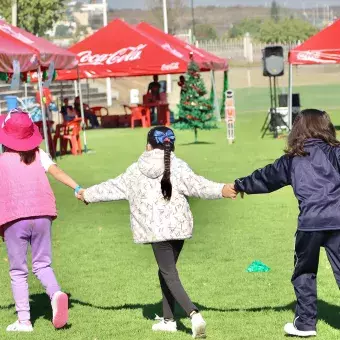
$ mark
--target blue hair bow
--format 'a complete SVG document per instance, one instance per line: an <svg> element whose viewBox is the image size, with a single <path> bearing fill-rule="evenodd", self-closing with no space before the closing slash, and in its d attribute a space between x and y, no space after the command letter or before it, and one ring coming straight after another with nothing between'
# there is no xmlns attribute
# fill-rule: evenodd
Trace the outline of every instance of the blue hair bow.
<svg viewBox="0 0 340 340"><path fill-rule="evenodd" d="M169 142L173 144L175 141L175 136L172 130L167 130L165 133L161 131L157 130L154 133L154 137L157 143L160 144L164 144L164 142Z"/></svg>

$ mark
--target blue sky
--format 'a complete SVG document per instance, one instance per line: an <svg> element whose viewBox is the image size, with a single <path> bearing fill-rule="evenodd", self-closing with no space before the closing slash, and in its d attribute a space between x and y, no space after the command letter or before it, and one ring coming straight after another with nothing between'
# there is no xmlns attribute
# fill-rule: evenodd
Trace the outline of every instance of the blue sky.
<svg viewBox="0 0 340 340"><path fill-rule="evenodd" d="M197 6L204 5L227 6L243 5L246 6L257 6L261 5L270 4L272 0L194 0L194 5ZM316 5L322 6L326 5L333 6L337 5L340 6L340 1L338 0L278 0L279 5L297 8L302 8L304 2L305 7L316 7ZM147 0L107 0L111 8L121 9L124 8L146 8ZM191 0L183 0L183 2L188 4L189 7Z"/></svg>

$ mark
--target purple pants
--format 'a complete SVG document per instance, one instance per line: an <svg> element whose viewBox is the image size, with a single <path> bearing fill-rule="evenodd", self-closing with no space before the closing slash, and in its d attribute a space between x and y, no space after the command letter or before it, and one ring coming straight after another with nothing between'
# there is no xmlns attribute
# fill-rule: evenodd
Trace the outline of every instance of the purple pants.
<svg viewBox="0 0 340 340"><path fill-rule="evenodd" d="M4 236L8 254L10 269L11 285L19 320L22 321L30 320L29 295L27 277L28 279L28 272L27 259L28 245L31 244L32 260L32 271L40 281L46 290L51 299L55 292L61 291L51 267L51 219L48 217L42 217L40 218L32 218L19 220L6 226Z"/></svg>

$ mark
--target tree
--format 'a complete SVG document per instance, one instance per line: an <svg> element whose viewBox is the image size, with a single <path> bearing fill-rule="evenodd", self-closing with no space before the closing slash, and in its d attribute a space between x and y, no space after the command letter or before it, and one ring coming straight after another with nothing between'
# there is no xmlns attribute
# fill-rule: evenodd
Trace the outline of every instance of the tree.
<svg viewBox="0 0 340 340"><path fill-rule="evenodd" d="M216 31L214 27L208 24L199 24L195 25L195 36L196 40L214 40L218 38L217 32Z"/></svg>
<svg viewBox="0 0 340 340"><path fill-rule="evenodd" d="M61 19L65 10L65 0L17 0L17 25L22 28L38 36L43 36L45 32L53 28L53 26L57 21ZM0 0L0 16L2 16L9 22L11 22L11 6L12 0Z"/></svg>
<svg viewBox="0 0 340 340"><path fill-rule="evenodd" d="M215 117L213 112L214 108L209 99L204 97L207 92L203 81L200 76L198 65L192 60L188 67L188 72L187 70L185 85L182 92L179 106L179 118L174 125L174 128L182 130L189 129L194 130L195 136L195 144L197 141L197 135L198 129L208 129L217 128Z"/></svg>
<svg viewBox="0 0 340 340"><path fill-rule="evenodd" d="M271 17L274 22L278 22L280 19L280 8L278 4L275 0L273 0L271 6Z"/></svg>
<svg viewBox="0 0 340 340"><path fill-rule="evenodd" d="M236 23L235 23L228 33L228 37L231 38L237 38L242 37L247 33L249 33L253 38L257 37L259 33L260 27L262 23L261 19L248 18Z"/></svg>
<svg viewBox="0 0 340 340"><path fill-rule="evenodd" d="M307 39L318 31L316 27L305 21L297 19L284 19L276 23L272 20L268 20L262 23L259 33L259 40L266 43L277 43L284 42L303 41Z"/></svg>

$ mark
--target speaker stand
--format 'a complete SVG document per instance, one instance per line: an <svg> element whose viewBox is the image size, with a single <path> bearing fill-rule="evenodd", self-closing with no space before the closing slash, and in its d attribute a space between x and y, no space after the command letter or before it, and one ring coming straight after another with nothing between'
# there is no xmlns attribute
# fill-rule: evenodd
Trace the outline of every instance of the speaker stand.
<svg viewBox="0 0 340 340"><path fill-rule="evenodd" d="M278 138L278 128L281 126L285 125L288 129L289 130L288 126L283 119L280 113L277 112L277 77L275 76L270 76L269 78L270 100L270 109L263 125L261 131L263 131L262 138L267 134L268 130L272 132L274 138Z"/></svg>

